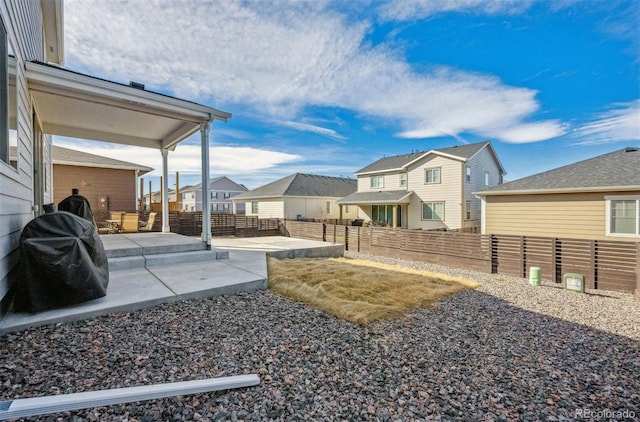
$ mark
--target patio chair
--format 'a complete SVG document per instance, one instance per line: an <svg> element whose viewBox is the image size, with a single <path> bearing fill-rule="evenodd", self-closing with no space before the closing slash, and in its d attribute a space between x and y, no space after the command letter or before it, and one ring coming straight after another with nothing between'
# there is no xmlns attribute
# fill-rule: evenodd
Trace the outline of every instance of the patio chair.
<svg viewBox="0 0 640 422"><path fill-rule="evenodd" d="M124 213L122 216L122 222L120 231L125 233L138 232L139 228L139 217L138 213Z"/></svg>
<svg viewBox="0 0 640 422"><path fill-rule="evenodd" d="M152 231L155 220L155 218L157 214L156 212L150 212L148 218L149 219L145 222L140 222L140 231Z"/></svg>

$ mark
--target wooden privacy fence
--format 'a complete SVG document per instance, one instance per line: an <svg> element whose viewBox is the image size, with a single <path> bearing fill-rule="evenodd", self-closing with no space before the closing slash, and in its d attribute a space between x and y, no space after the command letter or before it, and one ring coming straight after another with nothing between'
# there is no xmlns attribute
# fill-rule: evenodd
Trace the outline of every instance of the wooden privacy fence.
<svg viewBox="0 0 640 422"><path fill-rule="evenodd" d="M241 216L233 214L211 214L211 230L213 236L233 236L244 237L273 236L280 235L280 224L283 220L275 219L259 219L256 217ZM188 236L199 236L202 232L202 212L170 212L169 217L169 224L172 232ZM158 214L157 219L161 221L161 214Z"/></svg>
<svg viewBox="0 0 640 422"><path fill-rule="evenodd" d="M583 274L586 288L619 291L640 294L640 242L629 242L513 236L398 229L378 227L361 227L285 220L283 228L286 234L295 237L327 241L346 245L345 250L471 269L485 272L527 277L531 267L540 267L543 279L560 282L565 273Z"/></svg>

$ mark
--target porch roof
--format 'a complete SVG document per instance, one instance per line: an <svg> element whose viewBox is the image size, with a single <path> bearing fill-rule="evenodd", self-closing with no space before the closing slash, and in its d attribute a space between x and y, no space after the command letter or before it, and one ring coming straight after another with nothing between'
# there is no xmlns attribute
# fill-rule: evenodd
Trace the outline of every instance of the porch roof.
<svg viewBox="0 0 640 422"><path fill-rule="evenodd" d="M134 87L94 77L40 62L26 62L26 76L43 132L48 134L95 140L160 149L174 149L177 144L199 130L201 123L210 123L214 120L228 121L232 114L192 102Z"/></svg>
<svg viewBox="0 0 640 422"><path fill-rule="evenodd" d="M353 193L337 201L337 204L342 205L363 205L386 204L398 205L403 204L409 204L411 195L413 194L413 191L401 190L396 190L394 191L360 192Z"/></svg>

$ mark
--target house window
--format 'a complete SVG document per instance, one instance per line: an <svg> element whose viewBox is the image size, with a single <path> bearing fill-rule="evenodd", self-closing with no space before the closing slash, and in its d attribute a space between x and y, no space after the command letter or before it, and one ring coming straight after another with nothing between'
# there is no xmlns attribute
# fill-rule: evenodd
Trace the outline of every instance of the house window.
<svg viewBox="0 0 640 422"><path fill-rule="evenodd" d="M386 224L393 224L393 205L372 205L372 214L371 218L373 222L377 223Z"/></svg>
<svg viewBox="0 0 640 422"><path fill-rule="evenodd" d="M351 211L350 205L344 205L344 212L345 214L349 214Z"/></svg>
<svg viewBox="0 0 640 422"><path fill-rule="evenodd" d="M444 202L423 202L422 205L422 220L444 220Z"/></svg>
<svg viewBox="0 0 640 422"><path fill-rule="evenodd" d="M384 187L384 176L380 175L374 175L376 176L371 176L371 188L380 188Z"/></svg>
<svg viewBox="0 0 640 422"><path fill-rule="evenodd" d="M465 178L466 182L470 182L471 180L471 168L468 166L466 166L465 169Z"/></svg>
<svg viewBox="0 0 640 422"><path fill-rule="evenodd" d="M6 30L2 21L0 19L0 110L2 110L0 117L0 159L17 169L18 145L17 118L17 105L16 60L10 41L8 39Z"/></svg>
<svg viewBox="0 0 640 422"><path fill-rule="evenodd" d="M488 186L487 187L490 185L490 179L489 172L485 171L484 174L484 186Z"/></svg>
<svg viewBox="0 0 640 422"><path fill-rule="evenodd" d="M436 184L441 182L441 176L440 178L441 169L439 168L431 168L425 170L425 183L428 184Z"/></svg>
<svg viewBox="0 0 640 422"><path fill-rule="evenodd" d="M223 210L226 212L228 212L230 208L230 204L226 203L224 204L223 205Z"/></svg>
<svg viewBox="0 0 640 422"><path fill-rule="evenodd" d="M230 199L231 195L231 193L229 192L224 192L224 199Z"/></svg>
<svg viewBox="0 0 640 422"><path fill-rule="evenodd" d="M195 192L192 192L190 196L191 196L191 199L195 199Z"/></svg>
<svg viewBox="0 0 640 422"><path fill-rule="evenodd" d="M640 197L620 196L622 197L606 197L607 203L607 234L615 236L640 236Z"/></svg>
<svg viewBox="0 0 640 422"><path fill-rule="evenodd" d="M326 214L331 214L331 201L326 201L325 204L325 208Z"/></svg>
<svg viewBox="0 0 640 422"><path fill-rule="evenodd" d="M258 201L252 201L251 204L251 210L252 214L258 214Z"/></svg>
<svg viewBox="0 0 640 422"><path fill-rule="evenodd" d="M399 176L399 184L402 188L403 187L407 186L407 174L405 173L400 173Z"/></svg>
<svg viewBox="0 0 640 422"><path fill-rule="evenodd" d="M467 220L471 220L471 213L472 201L467 200L465 203L466 218Z"/></svg>
<svg viewBox="0 0 640 422"><path fill-rule="evenodd" d="M214 191L212 191L211 194L211 199L217 199L218 197L218 193Z"/></svg>

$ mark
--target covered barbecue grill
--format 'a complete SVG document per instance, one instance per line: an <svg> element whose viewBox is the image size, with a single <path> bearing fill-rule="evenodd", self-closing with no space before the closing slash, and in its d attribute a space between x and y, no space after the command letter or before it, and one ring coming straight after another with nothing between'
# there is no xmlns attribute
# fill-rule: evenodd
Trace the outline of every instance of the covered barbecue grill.
<svg viewBox="0 0 640 422"><path fill-rule="evenodd" d="M71 305L99 298L105 296L109 280L108 263L104 248L97 231L91 222L70 212L60 211L42 215L29 222L22 231L20 242L20 278L17 284L14 309L19 312L37 312Z"/></svg>

